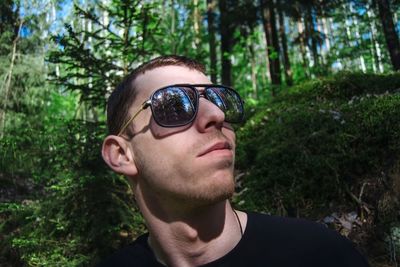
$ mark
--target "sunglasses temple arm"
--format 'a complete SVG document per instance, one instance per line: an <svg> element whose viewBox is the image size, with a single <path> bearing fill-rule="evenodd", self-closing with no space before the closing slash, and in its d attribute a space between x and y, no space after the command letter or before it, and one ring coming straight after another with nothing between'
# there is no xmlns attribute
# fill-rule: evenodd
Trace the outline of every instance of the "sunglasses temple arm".
<svg viewBox="0 0 400 267"><path fill-rule="evenodd" d="M149 102L145 101L147 102L144 102L139 110L127 121L121 129L117 136L121 136L121 135L125 130L130 123L138 116L140 112L147 108L149 106Z"/></svg>

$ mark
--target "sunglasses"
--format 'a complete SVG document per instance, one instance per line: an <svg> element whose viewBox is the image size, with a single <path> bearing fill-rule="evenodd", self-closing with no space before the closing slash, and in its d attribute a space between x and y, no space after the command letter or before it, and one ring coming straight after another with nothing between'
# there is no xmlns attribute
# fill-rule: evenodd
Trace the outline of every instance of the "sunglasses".
<svg viewBox="0 0 400 267"><path fill-rule="evenodd" d="M238 93L233 89L229 87L221 85L205 84L174 84L155 90L150 98L142 104L141 108L126 122L118 134L120 136L124 132L126 128L138 115L142 111L151 107L153 117L156 123L163 127L176 127L188 125L194 120L197 114L199 105L199 99L201 95L214 104L224 112L225 116L225 122L232 123L241 123L244 118L244 111L243 102ZM205 88L201 94L195 87Z"/></svg>

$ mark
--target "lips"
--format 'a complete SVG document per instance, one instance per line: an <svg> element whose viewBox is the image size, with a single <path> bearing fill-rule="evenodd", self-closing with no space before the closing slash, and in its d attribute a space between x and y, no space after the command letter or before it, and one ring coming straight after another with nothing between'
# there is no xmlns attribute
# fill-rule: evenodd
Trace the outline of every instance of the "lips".
<svg viewBox="0 0 400 267"><path fill-rule="evenodd" d="M200 157L205 155L211 152L218 150L222 150L227 149L231 150L232 148L232 146L228 143L230 142L223 141L215 143L208 147L199 154L198 157Z"/></svg>

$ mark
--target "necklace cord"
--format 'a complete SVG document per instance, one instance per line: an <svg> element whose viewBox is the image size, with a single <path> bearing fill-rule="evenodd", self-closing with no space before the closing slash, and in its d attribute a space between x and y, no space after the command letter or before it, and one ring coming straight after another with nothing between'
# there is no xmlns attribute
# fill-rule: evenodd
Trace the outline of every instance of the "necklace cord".
<svg viewBox="0 0 400 267"><path fill-rule="evenodd" d="M236 211L234 211L236 210L232 208L233 211L235 215L238 222L240 228L241 236L243 236L243 231L241 223L238 215Z"/></svg>

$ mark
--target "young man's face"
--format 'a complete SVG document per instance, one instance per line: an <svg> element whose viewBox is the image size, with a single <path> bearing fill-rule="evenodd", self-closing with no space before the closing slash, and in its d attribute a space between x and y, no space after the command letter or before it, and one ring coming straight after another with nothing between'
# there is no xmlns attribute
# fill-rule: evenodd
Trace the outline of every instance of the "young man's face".
<svg viewBox="0 0 400 267"><path fill-rule="evenodd" d="M216 106L201 96L199 103L199 109L196 117L192 124L185 126L173 128L165 128L157 125L153 118L150 107L143 111L134 121L134 136L130 141L138 174L133 178L136 185L148 193L153 194L162 199L175 201L179 203L190 203L194 205L201 205L214 203L228 198L234 193L234 179L233 174L235 151L235 134L230 125L224 122L224 113ZM141 104L148 99L155 90L165 86L179 83L194 84L211 84L210 80L201 72L180 66L165 66L146 72L138 77L134 82L137 89L137 96L130 110L131 114L139 109Z"/></svg>

